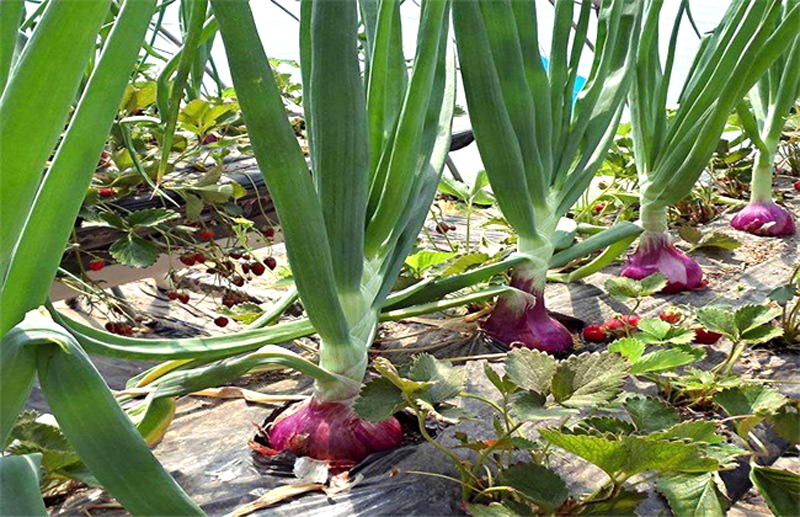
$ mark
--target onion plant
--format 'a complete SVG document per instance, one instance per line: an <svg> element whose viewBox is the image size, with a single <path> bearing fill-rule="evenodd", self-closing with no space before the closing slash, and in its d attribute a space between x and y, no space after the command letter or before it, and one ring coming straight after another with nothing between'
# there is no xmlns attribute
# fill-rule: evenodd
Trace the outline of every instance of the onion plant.
<svg viewBox="0 0 800 517"><path fill-rule="evenodd" d="M102 30L110 14L111 0L50 0L17 60L2 59L3 75L8 77L0 99L0 220L0 335L0 443L5 445L10 432L29 395L36 377L65 437L79 454L83 467L133 514L200 514L200 510L155 459L139 431L119 405L81 347L67 331L42 314L31 312L44 302L134 65L156 2L152 0L126 0L115 17L109 33ZM47 515L38 492L39 458L35 455L0 457L0 501L4 515ZM23 1L3 1L0 42L14 41L23 10ZM107 33L100 56L94 56L99 36ZM84 84L85 70L92 71Z"/></svg>
<svg viewBox="0 0 800 517"><path fill-rule="evenodd" d="M554 249L554 237L558 220L568 212L589 185L609 147L619 121L630 81L642 7L639 0L607 0L602 3L597 21L597 41L589 76L573 104L572 94L591 18L592 2L582 1L574 36L570 38L574 7L573 0L556 0L549 68L545 70L539 48L536 4L532 2L466 0L454 2L453 17L462 74L470 117L478 147L501 211L519 237L517 254L522 260L512 269L511 292L500 297L484 329L506 344L516 343L554 353L564 353L572 347L572 336L565 327L548 316L544 301L546 274Z"/></svg>
<svg viewBox="0 0 800 517"><path fill-rule="evenodd" d="M703 286L700 265L672 245L668 234L667 208L688 195L699 178L717 146L729 115L745 94L787 48L786 42L794 40L799 27L800 6L788 8L780 20L781 0L750 1L738 0L731 2L718 26L703 38L679 97L678 106L673 115L668 114L666 105L680 23L689 1L683 0L671 32L666 60L663 66L660 58L658 20L664 0L649 0L645 15L646 19L637 55L636 77L629 96L634 154L640 185L640 222L644 230L637 250L622 269L622 276L639 279L658 271L664 274L669 281L663 292L676 292Z"/></svg>
<svg viewBox="0 0 800 517"><path fill-rule="evenodd" d="M318 368L306 372L316 378L315 390L311 398L290 408L276 419L269 433L271 448L346 464L355 463L370 453L401 445L402 432L394 417L376 424L363 421L351 410L366 370L368 354L382 307L421 228L434 195L449 146L454 99L454 65L452 52L448 49L449 3L444 0L427 0L422 3L415 61L409 76L403 56L398 0L363 1L358 3L303 0L301 7L301 66L310 151L311 173L284 111L284 107L246 1L213 0L213 5L225 46L234 83L255 154L277 210L298 292L311 322L321 338ZM366 27L366 69L362 79L358 51L359 17Z"/></svg>
<svg viewBox="0 0 800 517"><path fill-rule="evenodd" d="M376 320L394 320L488 299L505 290L496 287L448 301L438 298L472 283L472 274L456 275L435 289L436 299L410 300L430 284L424 283L389 294L433 197L448 145L453 104L454 66L446 51L448 5L438 1L425 5L417 63L409 79L402 56L397 2L362 3L362 18L369 27L367 90L338 85L336 99L308 112L313 138L324 139L311 155L316 180L350 173L349 152L364 148L363 136L368 133L369 164L356 160L361 180L366 169L369 189L348 206L346 193L330 194L331 181L322 187L313 184L291 133L261 46L253 50L256 31L245 2L225 3L216 9L228 15L227 45L242 53L234 65L250 125L255 124L254 142L283 221L292 260L306 307L314 322L306 318L261 328L272 316L250 330L227 336L183 339L143 339L118 336L71 320L47 304L55 323L40 315L20 324L24 314L44 302L116 110L154 5L150 2L126 2L60 142L55 127L63 127L110 2L98 0L81 4L52 1L18 64L0 105L4 133L27 160L12 160L12 153L1 153L3 171L12 166L19 176L3 175L3 238L2 331L5 336L0 352L0 405L3 439L27 398L39 354L46 354L48 365L66 361L72 369L55 384L42 378L53 370L41 361L37 374L58 422L80 421L82 428L63 423L63 431L97 480L128 509L140 513L195 513L199 512L154 460L118 404L143 393L145 400L125 411L144 423L156 421L163 433L174 397L233 380L253 368L271 365L294 368L317 379L315 404L338 404L338 418L348 419L350 398L357 394ZM330 240L322 206L336 213L315 191L321 188L342 207L363 205L360 290L340 286L346 244L324 248ZM167 360L129 382L135 392L113 398L82 351L124 359ZM272 345L312 333L322 327L321 365L286 349ZM304 3L304 60L306 64L328 44L322 36L313 46L311 34L329 25L312 26L314 6ZM331 121L346 119L327 113L350 93L347 109L362 104L360 124L330 128ZM0 467L18 480L35 481L35 457L27 461L3 460ZM308 96L330 82L335 72L319 65L316 79L309 63L304 70ZM348 463L375 449L352 444L352 435L372 426L350 420ZM350 127L363 128L346 139L354 146L330 145ZM5 208L27 196L31 197L20 216ZM66 45L56 27L73 26L72 45ZM391 421L383 427L396 445L396 424ZM53 161L40 181L46 158L58 143ZM345 159L324 149L350 149ZM67 394L67 409L56 401L59 393ZM12 513L35 513L32 507L18 507ZM388 208L403 199L399 212ZM138 470L131 472L124 467L131 462ZM51 98L38 93L50 87ZM135 19L140 35L130 27ZM313 260L322 256L320 270ZM345 81L355 80L351 69Z"/></svg>
<svg viewBox="0 0 800 517"><path fill-rule="evenodd" d="M739 105L737 111L746 133L757 149L752 172L749 204L736 215L731 222L734 228L758 235L777 236L794 234L795 226L792 217L788 211L774 203L772 196L772 181L777 149L780 143L781 134L789 114L800 94L800 33L792 42L787 54L780 57L758 81L756 86L747 94L752 111L743 103ZM781 19L793 8L800 3L796 0L788 0L782 5Z"/></svg>

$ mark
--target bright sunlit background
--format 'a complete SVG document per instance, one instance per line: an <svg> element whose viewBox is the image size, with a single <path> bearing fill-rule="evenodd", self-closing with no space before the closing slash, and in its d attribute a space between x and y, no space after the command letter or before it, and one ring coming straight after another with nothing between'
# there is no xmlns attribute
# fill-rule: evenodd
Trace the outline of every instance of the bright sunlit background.
<svg viewBox="0 0 800 517"><path fill-rule="evenodd" d="M250 3L267 55L274 58L299 60L298 23L288 12L299 18L299 0L252 0ZM669 101L674 102L677 98L679 87L688 71L699 40L685 17L681 26L672 81L673 86ZM690 4L694 19L701 33L712 30L722 17L728 2L717 0L692 0ZM413 57L419 13L419 8L413 0L406 0L402 7L404 39L407 57ZM548 53L554 9L548 0L537 0L540 32L544 55ZM664 46L662 54L666 54L666 36L671 30L680 0L666 0L661 17L662 42ZM213 54L221 76L226 83L230 84L230 75L227 67L221 39L218 35L214 45ZM176 35L180 34L177 5L167 13L164 26ZM584 58L581 72L587 73L590 61ZM171 54L174 49L162 44L161 49ZM459 95L459 104L464 104L463 95ZM591 52L586 52L584 57L591 58ZM590 33L589 40L594 41L594 34Z"/></svg>
<svg viewBox="0 0 800 517"><path fill-rule="evenodd" d="M250 4L266 53L269 57L299 61L299 0L251 0ZM699 44L699 38L685 17L680 29L668 103L676 102L683 81L691 65L692 58ZM690 9L700 33L711 31L720 20L729 2L718 0L690 0ZM401 8L404 43L407 59L414 56L419 10L418 0L405 0ZM554 10L549 0L533 0L536 2L542 55L548 56ZM452 155L453 161L464 176L468 179L483 167L476 146L473 145ZM661 17L661 27L662 59L666 54L668 40L681 0L665 0ZM222 81L229 87L232 83L221 38L217 35L211 52ZM163 25L165 29L180 38L179 10L177 1L167 9ZM162 37L156 39L155 47L162 55L171 56L178 48ZM587 47L584 51L579 74L588 75L592 54ZM454 122L456 131L469 128L468 117L457 117ZM456 103L463 108L467 106L460 84ZM281 71L294 73L294 81L300 82L299 70L287 67ZM210 92L215 93L216 87L209 78L206 83ZM594 43L595 35L591 25L588 39ZM148 62L158 66L162 63L151 57ZM580 7L576 5L575 12L576 17Z"/></svg>
<svg viewBox="0 0 800 517"><path fill-rule="evenodd" d="M299 60L299 24L295 17L299 18L300 4L298 0L251 0L250 4L267 55L272 58ZM691 65L692 58L699 44L699 38L684 16L680 29L668 103L676 102L683 82ZM720 20L729 2L718 0L691 0L690 9L698 29L702 33L712 30ZM405 52L408 58L413 58L419 13L418 0L406 0L403 4L401 10ZM472 145L450 156L462 175L469 181L483 166L476 146ZM554 10L549 0L535 0L537 6L538 26L543 55L548 56ZM662 9L661 26L662 58L666 55L668 39L680 4L680 0L666 0ZM231 80L220 35L215 40L212 53L222 80L230 86ZM164 25L172 33L180 35L177 6L168 10ZM585 48L579 73L587 76L591 63L592 53ZM457 117L454 122L456 131L469 128L469 121L464 117ZM156 47L171 55L175 48L162 40L158 40ZM460 84L456 102L463 108L467 105ZM588 39L594 43L595 33L590 28ZM295 80L299 82L299 71L294 71L297 75ZM579 10L577 5L575 11L576 17Z"/></svg>

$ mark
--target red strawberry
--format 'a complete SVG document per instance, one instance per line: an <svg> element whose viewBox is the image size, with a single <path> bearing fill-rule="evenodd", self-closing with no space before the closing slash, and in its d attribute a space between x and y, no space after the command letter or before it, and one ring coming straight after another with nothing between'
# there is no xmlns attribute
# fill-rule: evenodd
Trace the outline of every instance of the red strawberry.
<svg viewBox="0 0 800 517"><path fill-rule="evenodd" d="M207 145L215 142L219 140L219 139L215 134L211 133L210 133L204 137L201 142L203 145Z"/></svg>
<svg viewBox="0 0 800 517"><path fill-rule="evenodd" d="M270 270L274 270L277 266L277 262L275 258L270 256L271 257L267 257L263 260L266 265Z"/></svg>
<svg viewBox="0 0 800 517"><path fill-rule="evenodd" d="M113 188L101 188L98 193L100 197L105 198L111 198L116 196L117 194L115 189Z"/></svg>
<svg viewBox="0 0 800 517"><path fill-rule="evenodd" d="M105 261L102 259L94 259L89 262L88 266L91 271L98 271L102 270L105 266Z"/></svg>
<svg viewBox="0 0 800 517"><path fill-rule="evenodd" d="M235 286L241 287L243 286L245 281L243 277L237 275L232 278L231 281Z"/></svg>
<svg viewBox="0 0 800 517"><path fill-rule="evenodd" d="M106 151L102 151L98 161L98 168L105 168L109 166L111 162L111 155Z"/></svg>
<svg viewBox="0 0 800 517"><path fill-rule="evenodd" d="M235 306L235 300L233 297L225 295L222 299L222 303L225 307L229 308L233 307L234 304Z"/></svg>
<svg viewBox="0 0 800 517"><path fill-rule="evenodd" d="M178 299L179 295L176 291L168 291L167 294L168 299L173 301L177 299Z"/></svg>
<svg viewBox="0 0 800 517"><path fill-rule="evenodd" d="M191 266L195 264L196 263L196 259L195 255L184 255L179 258L179 259L183 264L187 266Z"/></svg>
<svg viewBox="0 0 800 517"><path fill-rule="evenodd" d="M105 324L105 328L108 332L112 333L116 333L117 325L117 323L113 322L108 322Z"/></svg>
<svg viewBox="0 0 800 517"><path fill-rule="evenodd" d="M257 276L261 276L265 271L265 265L259 262L253 262L250 266L250 270L253 274Z"/></svg>
<svg viewBox="0 0 800 517"><path fill-rule="evenodd" d="M213 240L215 236L214 232L211 230L205 229L207 230L202 230L199 234L200 239L207 242Z"/></svg>
<svg viewBox="0 0 800 517"><path fill-rule="evenodd" d="M246 274L250 272L251 268L251 265L248 263L246 262L241 265L242 272Z"/></svg>
<svg viewBox="0 0 800 517"><path fill-rule="evenodd" d="M241 253L235 252L230 252L228 256L232 259L237 260L241 258L242 257Z"/></svg>
<svg viewBox="0 0 800 517"><path fill-rule="evenodd" d="M606 206L606 204L604 203L599 203L594 206L593 211L595 215L600 214Z"/></svg>
<svg viewBox="0 0 800 517"><path fill-rule="evenodd" d="M206 262L206 258L203 253L199 253L199 252L194 255L194 258L196 262L196 263L201 264L205 262Z"/></svg>
<svg viewBox="0 0 800 517"><path fill-rule="evenodd" d="M660 319L670 324L675 324L679 322L682 317L681 313L674 309L670 308L661 311L659 315Z"/></svg>
<svg viewBox="0 0 800 517"><path fill-rule="evenodd" d="M451 230L451 226L449 224L442 222L438 222L435 228L435 229L437 233L444 234Z"/></svg>
<svg viewBox="0 0 800 517"><path fill-rule="evenodd" d="M713 344L717 342L722 336L721 334L700 328L694 330L695 334L695 342L702 344Z"/></svg>
<svg viewBox="0 0 800 517"><path fill-rule="evenodd" d="M274 238L274 237L276 233L275 229L272 227L267 227L264 231L263 233L266 238L270 239Z"/></svg>
<svg viewBox="0 0 800 517"><path fill-rule="evenodd" d="M582 331L583 337L586 341L593 342L604 342L609 338L601 325L594 324L586 326Z"/></svg>
<svg viewBox="0 0 800 517"><path fill-rule="evenodd" d="M215 317L214 322L215 324L220 327L225 327L228 323L229 322L228 318L227 318L223 316L220 316L216 318Z"/></svg>
<svg viewBox="0 0 800 517"><path fill-rule="evenodd" d="M624 325L623 321L619 318L612 318L603 323L603 328L607 331L613 333L623 329Z"/></svg>
<svg viewBox="0 0 800 517"><path fill-rule="evenodd" d="M185 304L189 302L190 298L189 294L185 293L181 293L179 294L178 295L178 299L180 302Z"/></svg>
<svg viewBox="0 0 800 517"><path fill-rule="evenodd" d="M618 317L611 318L602 325L603 329L610 334L619 337L624 336L637 328L639 321L639 317L635 315L622 315Z"/></svg>
<svg viewBox="0 0 800 517"><path fill-rule="evenodd" d="M793 187L794 185L794 189L800 191L800 180L795 182L794 181Z"/></svg>

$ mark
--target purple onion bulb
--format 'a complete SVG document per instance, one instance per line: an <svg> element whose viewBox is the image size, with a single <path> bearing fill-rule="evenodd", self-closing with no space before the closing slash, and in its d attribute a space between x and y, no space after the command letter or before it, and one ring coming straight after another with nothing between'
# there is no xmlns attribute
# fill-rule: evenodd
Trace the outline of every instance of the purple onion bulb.
<svg viewBox="0 0 800 517"><path fill-rule="evenodd" d="M752 202L738 212L731 222L731 226L735 229L757 235L766 236L780 236L793 235L795 232L795 226L791 214L785 209L771 201L767 202Z"/></svg>
<svg viewBox="0 0 800 517"><path fill-rule="evenodd" d="M510 285L524 293L531 293L527 296L521 293L500 296L489 318L483 325L483 329L492 337L510 346L521 346L542 351L556 355L562 355L570 351L573 346L572 334L559 322L549 316L545 306L543 290L533 288L533 282L514 273Z"/></svg>
<svg viewBox="0 0 800 517"><path fill-rule="evenodd" d="M356 464L371 454L400 447L403 439L403 432L398 421L393 417L380 422L369 422L360 418L349 404L337 402L318 402L313 397L293 405L275 419L268 432L270 448L279 451L289 451L298 456L307 456L315 459L334 461L340 464Z"/></svg>
<svg viewBox="0 0 800 517"><path fill-rule="evenodd" d="M666 232L655 232L645 231L641 238L637 251L628 256L628 260L620 272L621 276L639 280L657 272L663 273L669 282L662 292L667 293L675 293L687 290L696 290L705 286L700 265L694 260L683 252L672 245Z"/></svg>

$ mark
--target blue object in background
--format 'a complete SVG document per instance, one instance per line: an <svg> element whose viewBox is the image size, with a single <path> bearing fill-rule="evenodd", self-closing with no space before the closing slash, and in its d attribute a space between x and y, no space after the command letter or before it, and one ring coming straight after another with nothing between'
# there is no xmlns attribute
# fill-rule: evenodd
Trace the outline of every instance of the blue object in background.
<svg viewBox="0 0 800 517"><path fill-rule="evenodd" d="M587 79L579 75L576 77L573 89L572 98L573 106L575 102L578 94L583 87ZM545 69L549 71L549 61L546 57L541 57Z"/></svg>

